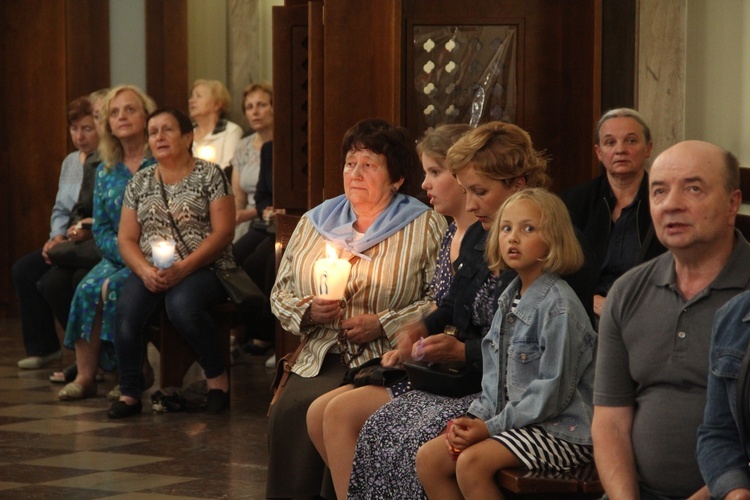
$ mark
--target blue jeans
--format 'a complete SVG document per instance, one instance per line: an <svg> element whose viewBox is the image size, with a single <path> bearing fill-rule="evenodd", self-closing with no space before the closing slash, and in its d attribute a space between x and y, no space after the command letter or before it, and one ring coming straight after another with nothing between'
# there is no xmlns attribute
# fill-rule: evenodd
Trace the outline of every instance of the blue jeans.
<svg viewBox="0 0 750 500"><path fill-rule="evenodd" d="M39 290L39 283L45 277L52 267L44 261L41 248L40 248L24 256L14 263L11 273L19 300L22 330L25 349L28 356L45 356L60 350L60 343L56 332L52 309Z"/></svg>
<svg viewBox="0 0 750 500"><path fill-rule="evenodd" d="M118 300L115 321L115 336L114 341L120 375L121 394L139 399L143 388L142 367L147 340L146 331L150 319L163 303L170 321L197 354L199 363L207 378L216 378L227 370L215 334L215 325L210 313L212 307L227 300L227 294L213 271L203 268L193 273L165 292L153 293L147 289L140 278L134 274L127 279L123 287L121 297L125 300Z"/></svg>

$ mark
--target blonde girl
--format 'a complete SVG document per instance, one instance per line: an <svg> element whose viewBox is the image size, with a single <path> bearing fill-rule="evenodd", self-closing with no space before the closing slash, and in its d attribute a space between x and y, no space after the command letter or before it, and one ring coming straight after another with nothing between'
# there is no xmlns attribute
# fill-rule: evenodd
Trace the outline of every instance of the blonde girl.
<svg viewBox="0 0 750 500"><path fill-rule="evenodd" d="M540 469L565 470L590 462L592 458L590 426L592 411L593 359L596 335L578 297L560 276L575 272L583 265L583 255L565 206L557 196L539 188L520 191L509 198L501 207L492 224L486 248L487 260L493 272L511 268L518 274L500 297L499 305L489 332L482 342L483 372L481 396L470 405L467 415L453 420L448 432L423 445L417 453L417 474L429 498L503 498L493 478L502 468L521 467Z"/></svg>

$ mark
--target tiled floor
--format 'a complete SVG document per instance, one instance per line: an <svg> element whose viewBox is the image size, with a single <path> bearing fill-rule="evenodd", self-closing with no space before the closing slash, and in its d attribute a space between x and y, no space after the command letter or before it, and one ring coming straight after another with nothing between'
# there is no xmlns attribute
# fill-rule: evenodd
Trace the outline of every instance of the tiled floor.
<svg viewBox="0 0 750 500"><path fill-rule="evenodd" d="M265 358L246 355L232 367L232 409L222 415L209 415L202 411L165 414L151 413L148 399L144 397L144 412L140 416L120 421L107 419L106 412L110 404L104 396L116 382L109 373L99 386L98 397L77 402L59 402L57 392L62 386L48 382L49 373L73 361L72 352L65 352L62 362L36 371L19 370L15 363L24 356L18 319L0 319L0 498L39 499L53 498L92 499L263 498L267 464L266 431L266 412L270 399L269 386L272 372L264 367Z"/></svg>

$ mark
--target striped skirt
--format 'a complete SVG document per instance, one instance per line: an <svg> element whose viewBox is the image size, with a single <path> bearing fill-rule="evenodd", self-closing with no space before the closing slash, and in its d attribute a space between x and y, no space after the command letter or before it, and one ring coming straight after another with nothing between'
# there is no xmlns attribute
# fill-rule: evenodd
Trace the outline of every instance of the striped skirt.
<svg viewBox="0 0 750 500"><path fill-rule="evenodd" d="M503 445L517 457L520 462L530 470L543 469L557 471L564 471L593 462L593 446L571 443L548 433L544 428L538 425L532 425L527 427L518 429L511 429L491 437Z"/></svg>

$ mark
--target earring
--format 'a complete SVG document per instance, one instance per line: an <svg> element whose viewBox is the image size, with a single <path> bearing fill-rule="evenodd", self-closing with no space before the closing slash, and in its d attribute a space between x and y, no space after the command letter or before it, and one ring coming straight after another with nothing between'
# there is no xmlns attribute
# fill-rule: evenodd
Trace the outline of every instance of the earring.
<svg viewBox="0 0 750 500"><path fill-rule="evenodd" d="M398 191L398 190L395 186L391 186L390 190L393 195L395 195Z"/></svg>

